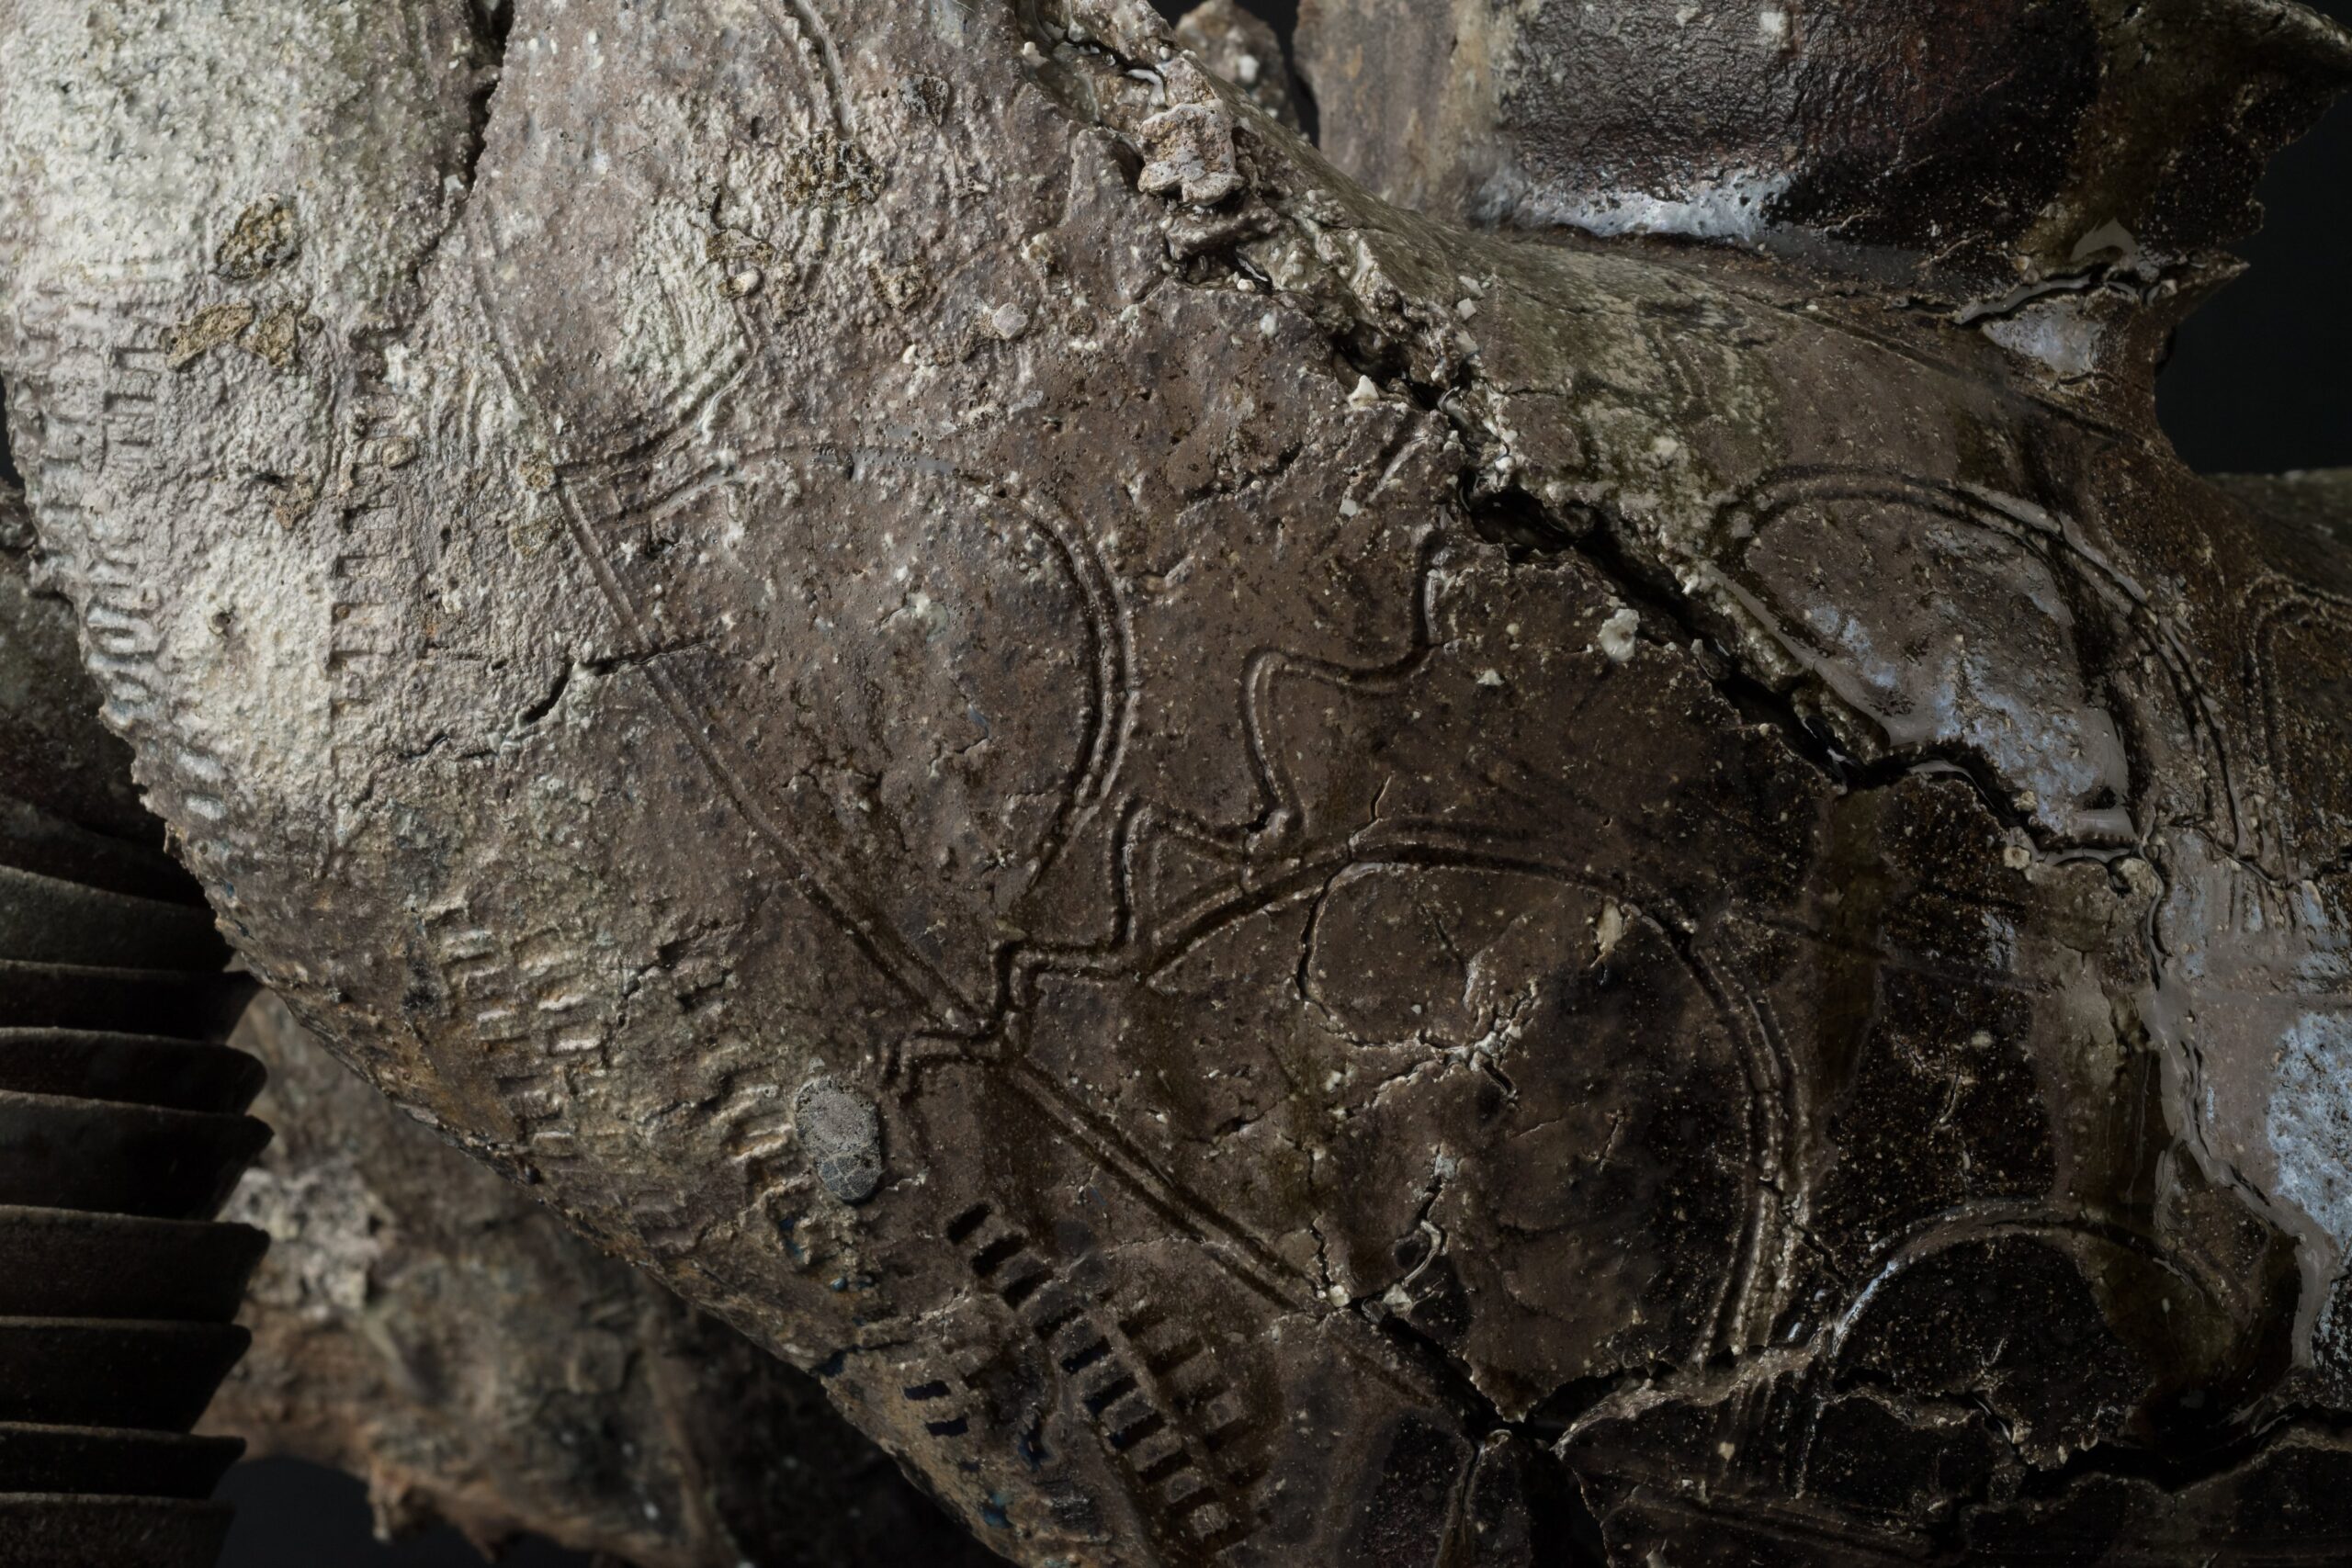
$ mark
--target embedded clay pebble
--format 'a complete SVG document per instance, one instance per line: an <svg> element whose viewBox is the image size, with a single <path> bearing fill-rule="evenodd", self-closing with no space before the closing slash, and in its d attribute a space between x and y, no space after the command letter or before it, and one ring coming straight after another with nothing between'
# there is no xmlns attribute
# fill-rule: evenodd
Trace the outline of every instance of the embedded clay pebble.
<svg viewBox="0 0 2352 1568"><path fill-rule="evenodd" d="M240 1325L53 1318L0 1318L0 1420L61 1426L125 1427L186 1434L202 1414L220 1381L246 1350L251 1334Z"/></svg>
<svg viewBox="0 0 2352 1568"><path fill-rule="evenodd" d="M226 1505L183 1499L0 1495L0 1568L213 1568L225 1541L233 1511Z"/></svg>
<svg viewBox="0 0 2352 1568"><path fill-rule="evenodd" d="M873 1101L841 1087L829 1077L817 1077L805 1085L794 1100L799 1139L822 1184L835 1198L854 1205L869 1200L879 1187L883 1172L880 1120Z"/></svg>
<svg viewBox="0 0 2352 1568"><path fill-rule="evenodd" d="M44 1027L147 1033L216 1043L226 1039L257 987L249 976L47 964L0 959L0 1027Z"/></svg>
<svg viewBox="0 0 2352 1568"><path fill-rule="evenodd" d="M115 1105L84 1100L0 1092L0 1203L179 1219L206 1220L217 1213L247 1164L269 1141L269 1128L254 1118Z"/></svg>
<svg viewBox="0 0 2352 1568"><path fill-rule="evenodd" d="M197 1323L227 1323L237 1315L246 1283L269 1245L266 1232L242 1224L28 1207L0 1208L0 1316L115 1318Z"/></svg>
<svg viewBox="0 0 2352 1568"><path fill-rule="evenodd" d="M115 1498L202 1499L209 1497L228 1468L243 1453L243 1438L203 1437L123 1428L0 1423L0 1483L26 1492Z"/></svg>
<svg viewBox="0 0 2352 1568"><path fill-rule="evenodd" d="M70 1097L194 1111L232 1114L246 1111L266 1080L266 1071L256 1058L224 1046L157 1036L64 1030L0 1029L0 1090Z"/></svg>
<svg viewBox="0 0 2352 1568"><path fill-rule="evenodd" d="M0 866L0 953L23 961L84 964L219 969L230 955L208 908L163 902L83 886L15 867Z"/></svg>

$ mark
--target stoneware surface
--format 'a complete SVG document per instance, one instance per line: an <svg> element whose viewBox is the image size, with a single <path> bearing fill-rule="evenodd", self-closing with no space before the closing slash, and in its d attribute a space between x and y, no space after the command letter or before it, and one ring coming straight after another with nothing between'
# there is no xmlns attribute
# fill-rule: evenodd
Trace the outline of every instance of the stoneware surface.
<svg viewBox="0 0 2352 1568"><path fill-rule="evenodd" d="M0 370L34 523L144 784L247 962L368 1078L603 1242L805 1370L998 1551L1028 1564L1835 1563L1910 1558L2207 1563L2340 1547L2351 1526L2352 1248L2352 572L2339 486L2211 488L2179 466L2154 423L2150 370L2169 325L2219 278L2265 150L2309 121L2352 65L2344 35L2276 0L1972 0L1934 6L1626 4L1600 51L1577 5L1324 5L1302 26L1333 164L1187 56L1141 0L12 1L0 25Z"/></svg>

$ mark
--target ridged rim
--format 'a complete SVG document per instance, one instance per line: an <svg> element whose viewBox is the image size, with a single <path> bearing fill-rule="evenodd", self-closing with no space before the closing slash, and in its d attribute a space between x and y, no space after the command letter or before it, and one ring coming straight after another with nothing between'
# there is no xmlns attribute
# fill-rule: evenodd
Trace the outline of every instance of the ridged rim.
<svg viewBox="0 0 2352 1568"><path fill-rule="evenodd" d="M232 1322L240 1308L246 1284L267 1247L267 1235L250 1226L219 1222L184 1221L45 1208L0 1207L0 1316L107 1318L213 1324Z"/></svg>
<svg viewBox="0 0 2352 1568"><path fill-rule="evenodd" d="M90 886L172 904L201 906L204 900L200 884L162 851L108 837L27 803L0 795L0 863Z"/></svg>
<svg viewBox="0 0 2352 1568"><path fill-rule="evenodd" d="M84 699L8 712L9 738L25 742L0 795L0 1568L207 1568L218 1560L233 1511L208 1496L244 1447L239 1440L187 1436L252 1339L232 1319L267 1236L213 1218L270 1132L244 1112L266 1078L259 1062L223 1045L258 987L224 970L230 956L200 886L164 852L162 825L121 806L128 780L106 773L130 756L96 719L94 689ZM0 638L0 676L49 703L79 671L72 615L10 613ZM28 562L20 543L0 553L0 574L25 587ZM0 486L0 504L15 506L15 486ZM54 741L62 763L43 760Z"/></svg>
<svg viewBox="0 0 2352 1568"><path fill-rule="evenodd" d="M0 1421L40 1425L124 1428L186 1434L201 1416L220 1383L250 1344L251 1333L240 1325L85 1319L0 1318Z"/></svg>
<svg viewBox="0 0 2352 1568"><path fill-rule="evenodd" d="M11 866L0 865L0 950L21 961L94 965L143 965L218 972L230 956L208 908L166 902L106 890Z"/></svg>
<svg viewBox="0 0 2352 1568"><path fill-rule="evenodd" d="M225 1041L258 987L250 976L224 973L76 965L0 959L0 1027L42 1027L147 1033L218 1043Z"/></svg>
<svg viewBox="0 0 2352 1568"><path fill-rule="evenodd" d="M173 1219L204 1220L215 1217L246 1167L271 1137L267 1125L249 1116L195 1112L62 1097L0 1091L0 1203Z"/></svg>
<svg viewBox="0 0 2352 1568"><path fill-rule="evenodd" d="M266 1082L266 1071L255 1057L226 1046L160 1036L95 1031L0 1029L0 1091L55 1096L207 1113L239 1114L246 1111Z"/></svg>
<svg viewBox="0 0 2352 1568"><path fill-rule="evenodd" d="M23 1423L0 1423L0 1490L24 1495L209 1500L227 1471L245 1451L243 1438L175 1434L131 1428L80 1427Z"/></svg>
<svg viewBox="0 0 2352 1568"><path fill-rule="evenodd" d="M232 1513L227 1505L188 1500L43 1495L0 1495L0 1568L197 1568L215 1562L225 1541Z"/></svg>

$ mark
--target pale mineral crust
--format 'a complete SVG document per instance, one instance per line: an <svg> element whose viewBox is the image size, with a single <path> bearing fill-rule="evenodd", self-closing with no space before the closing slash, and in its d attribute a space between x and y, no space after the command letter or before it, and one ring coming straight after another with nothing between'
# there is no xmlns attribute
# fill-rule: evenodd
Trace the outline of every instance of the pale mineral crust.
<svg viewBox="0 0 2352 1568"><path fill-rule="evenodd" d="M1210 73L1239 89L1251 104L1291 130L1298 130L1301 119L1284 44L1271 25L1233 0L1204 0L1178 17L1174 28L1174 40Z"/></svg>
<svg viewBox="0 0 2352 1568"><path fill-rule="evenodd" d="M831 1410L817 1384L576 1236L525 1190L471 1162L337 1064L274 998L261 998L233 1039L268 1066L271 1084L255 1108L281 1134L241 1188L229 1211L272 1239L243 1316L254 1345L212 1404L205 1429L244 1438L254 1457L288 1455L342 1469L368 1480L380 1533L393 1537L448 1520L488 1551L528 1532L639 1568L897 1568L900 1564L978 1565L999 1560L975 1544Z"/></svg>
<svg viewBox="0 0 2352 1568"><path fill-rule="evenodd" d="M2352 552L2188 474L2155 429L2149 367L2246 210L2262 149L2310 119L2352 63L2344 35L2270 0L1920 6L1928 43L1983 33L2011 51L1922 109L1838 121L1914 59L1874 6L1759 99L1805 168L1942 169L1968 203L1915 210L1900 180L1698 243L1461 228L1461 201L1389 206L1190 59L1140 0L522 0L517 6L16 2L0 22L0 370L28 495L117 723L244 956L351 1065L605 1244L803 1368L987 1540L1027 1564L2223 1562L2339 1552L2346 1537L2352 1054ZM1652 152L1747 65L1685 71L1670 0L1640 0L1594 107L1656 97ZM1430 127L1439 149L1489 145L1379 93L1344 107L1309 56L1335 150ZM2069 39L2063 93L2022 45L2046 26ZM1799 7L1731 10L1808 49ZM1575 34L1567 4L1511 10Z"/></svg>

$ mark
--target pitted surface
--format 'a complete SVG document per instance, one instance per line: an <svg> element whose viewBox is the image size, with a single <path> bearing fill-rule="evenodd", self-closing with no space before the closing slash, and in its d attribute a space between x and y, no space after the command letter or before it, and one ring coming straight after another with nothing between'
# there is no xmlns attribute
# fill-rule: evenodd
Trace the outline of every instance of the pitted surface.
<svg viewBox="0 0 2352 1568"><path fill-rule="evenodd" d="M85 108L1 85L7 383L36 517L143 773L248 960L379 1086L545 1193L573 1223L807 1368L991 1543L1028 1562L1535 1562L1567 1539L1636 1563L1668 1541L1778 1539L1795 1562L2041 1538L2219 1550L2287 1468L2338 1466L2335 1145L2292 1104L2348 1008L2340 954L2352 821L2325 632L2352 597L2342 540L2195 481L2154 435L2142 362L2058 388L1983 332L1743 257L1474 234L1384 205L1187 61L1138 3L972 6L771 0L519 6L508 36L421 0L376 32L325 6L233 91L173 84ZM12 21L37 77L116 91L119 63L43 10ZM263 20L155 2L185 57L247 70Z"/></svg>

